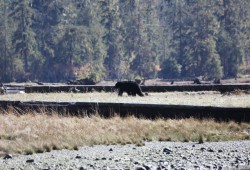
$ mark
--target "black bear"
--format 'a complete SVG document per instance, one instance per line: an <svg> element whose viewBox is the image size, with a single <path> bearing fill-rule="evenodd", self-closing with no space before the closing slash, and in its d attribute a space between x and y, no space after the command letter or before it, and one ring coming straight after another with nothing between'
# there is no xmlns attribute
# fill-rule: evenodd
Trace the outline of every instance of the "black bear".
<svg viewBox="0 0 250 170"><path fill-rule="evenodd" d="M118 95L118 96L122 96L123 92L128 92L126 93L130 96L133 95L131 96L136 96L136 94L140 96L144 96L144 95L141 90L141 89L137 83L133 81L121 81L123 82L118 82L116 83L114 88L119 90Z"/></svg>

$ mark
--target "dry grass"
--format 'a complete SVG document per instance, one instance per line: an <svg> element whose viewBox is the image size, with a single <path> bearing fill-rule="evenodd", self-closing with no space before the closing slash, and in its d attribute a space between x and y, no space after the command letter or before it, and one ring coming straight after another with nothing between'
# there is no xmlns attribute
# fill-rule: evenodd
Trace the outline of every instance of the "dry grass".
<svg viewBox="0 0 250 170"><path fill-rule="evenodd" d="M250 130L250 124L246 123L238 124L234 122L221 122L219 123L212 120L203 120L187 119L175 120L167 119L149 120L132 116L124 118L119 117L118 115L108 119L104 119L98 115L94 115L90 117L83 117L61 116L56 113L52 112L34 113L30 112L23 115L17 115L12 110L0 113L0 155L8 153L13 153L30 154L50 151L52 150L65 148L70 149L78 149L79 146L90 145L103 144L107 145L112 144L135 144L140 146L144 144L144 141L196 141L200 143L207 141L238 140L250 139L249 128Z"/></svg>

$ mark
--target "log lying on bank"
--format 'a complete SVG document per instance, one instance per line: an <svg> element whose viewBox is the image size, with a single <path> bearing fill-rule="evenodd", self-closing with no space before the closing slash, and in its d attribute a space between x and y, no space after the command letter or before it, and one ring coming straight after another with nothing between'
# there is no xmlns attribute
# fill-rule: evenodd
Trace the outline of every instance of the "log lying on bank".
<svg viewBox="0 0 250 170"><path fill-rule="evenodd" d="M181 91L179 92L186 91L218 91L222 93L227 92L231 92L237 90L250 90L250 84L230 84L225 85L219 84L194 84L190 85L178 85L160 86L141 86L142 91L149 92L164 92Z"/></svg>
<svg viewBox="0 0 250 170"><path fill-rule="evenodd" d="M186 91L220 91L221 93L234 91L235 90L250 90L250 84L225 84L227 85L219 84L194 84L190 85L177 85L157 86L140 86L143 92L155 92ZM71 92L71 88L75 88L79 90L79 92L95 92L93 91L100 92L102 91L107 92L111 92L115 89L112 88L115 86L108 86L88 85L50 85L52 86L47 85L45 86L26 86L25 88L25 92L28 93L39 93L60 92Z"/></svg>
<svg viewBox="0 0 250 170"><path fill-rule="evenodd" d="M109 117L118 114L123 117L129 115L133 115L138 117L142 117L151 119L162 118L188 118L192 117L194 118L203 119L212 118L219 121L226 121L233 120L239 122L250 122L250 108L232 107L223 107L201 106L179 105L146 104L122 103L107 103L85 102L47 102L33 101L29 102L11 101L0 101L0 107L5 110L10 108L14 108L18 112L25 113L26 110L31 111L52 110L60 114L67 114L81 116L89 115L97 113L104 117Z"/></svg>
<svg viewBox="0 0 250 170"><path fill-rule="evenodd" d="M113 90L113 86L105 86L87 85L53 85L49 86L26 86L25 88L25 92L28 93L48 93L65 92L72 92L72 89L78 89L80 93L81 92L95 92L93 91L99 92L103 91L107 92L111 92Z"/></svg>

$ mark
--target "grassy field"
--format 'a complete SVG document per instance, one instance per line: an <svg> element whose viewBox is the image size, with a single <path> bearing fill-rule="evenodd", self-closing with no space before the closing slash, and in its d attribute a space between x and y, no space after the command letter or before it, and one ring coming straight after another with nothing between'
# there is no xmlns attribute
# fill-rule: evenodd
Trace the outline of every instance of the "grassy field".
<svg viewBox="0 0 250 170"><path fill-rule="evenodd" d="M139 146L143 145L145 141L181 141L185 142L192 141L200 142L213 141L238 140L250 140L250 123L218 122L211 120L181 119L177 120L171 119L164 119L150 120L131 116L124 118L119 117L119 115L106 119L102 118L99 114L86 117L59 116L57 112L49 112L45 111L38 113L31 111L23 115L17 115L13 108L6 111L0 111L0 155L11 153L32 154L65 148L70 149L78 149L79 146L103 144L107 145L112 144L135 144ZM116 93L61 93L35 94L8 94L0 96L0 100L37 101L57 101L86 102L103 102L126 103L170 104L193 105L217 106L232 107L250 107L250 95L241 91L237 91L230 94L221 94L217 92L178 92L156 93L150 93L149 96L141 97L128 97L125 93L123 97L118 97Z"/></svg>
<svg viewBox="0 0 250 170"><path fill-rule="evenodd" d="M10 109L9 111L0 113L0 155L11 153L29 154L45 152L58 149L76 149L80 146L103 144L107 145L112 144L135 144L139 146L143 145L145 141L184 141L182 142L195 141L202 143L208 141L242 140L250 140L250 135L249 131L250 127L250 123L243 123L239 124L234 122L216 122L212 120L196 120L191 118L176 120L168 119L148 120L131 116L124 118L119 117L118 115L108 119L104 119L98 115L94 115L89 117L64 117L60 116L56 113L38 113L31 112L24 115L16 115Z"/></svg>
<svg viewBox="0 0 250 170"><path fill-rule="evenodd" d="M132 103L155 104L166 104L187 105L210 106L233 107L250 107L250 93L245 93L241 91L236 91L232 93L228 94L222 94L218 92L207 92L176 92L154 93L149 93L149 95L144 97L129 97L125 92L122 97L118 97L116 93L104 93L106 92L100 93L95 92L93 93L39 93L17 94L8 94L0 96L0 100L7 100L28 101L40 101L77 102L100 102L123 103Z"/></svg>

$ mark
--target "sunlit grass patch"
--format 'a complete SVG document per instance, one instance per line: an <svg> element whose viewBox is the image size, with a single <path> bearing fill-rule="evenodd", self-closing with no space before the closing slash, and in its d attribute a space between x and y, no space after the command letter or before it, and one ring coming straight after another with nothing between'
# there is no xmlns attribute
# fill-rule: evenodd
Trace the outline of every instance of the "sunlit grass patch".
<svg viewBox="0 0 250 170"><path fill-rule="evenodd" d="M7 94L1 96L1 100L20 101L42 101L65 102L97 102L120 103L130 103L153 104L159 104L182 105L209 106L230 107L250 107L250 93L244 93L238 90L234 92L225 94L220 94L222 93L214 91L192 92L173 92L155 93L151 93L147 96L141 97L134 97L128 96L124 93L123 97L118 97L117 93L108 93L104 92L100 93L99 92L87 93L37 93L15 94Z"/></svg>

